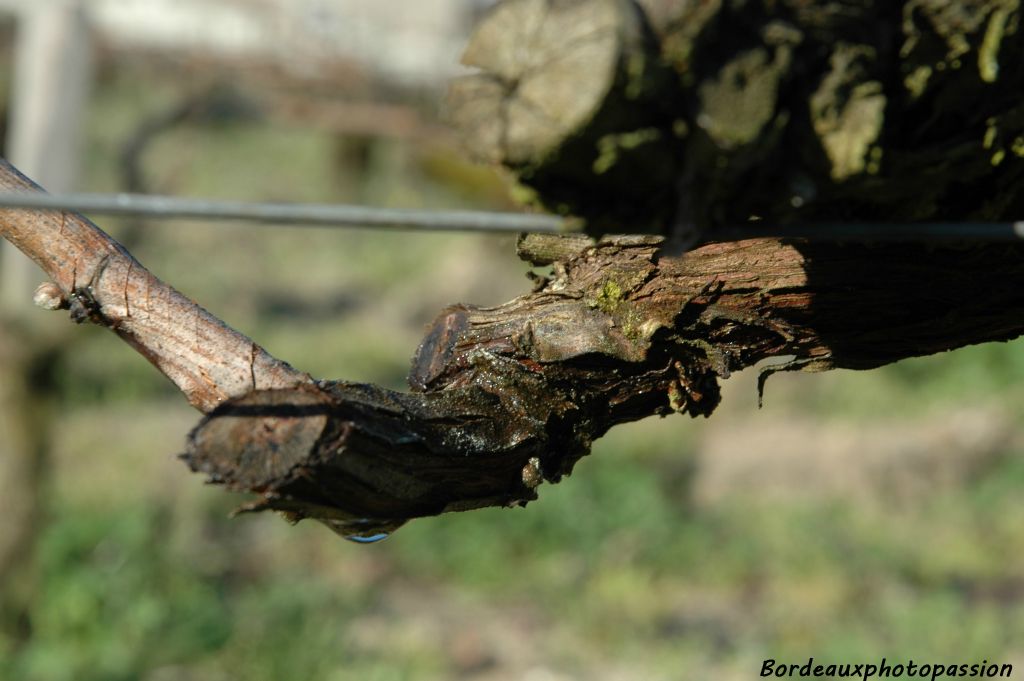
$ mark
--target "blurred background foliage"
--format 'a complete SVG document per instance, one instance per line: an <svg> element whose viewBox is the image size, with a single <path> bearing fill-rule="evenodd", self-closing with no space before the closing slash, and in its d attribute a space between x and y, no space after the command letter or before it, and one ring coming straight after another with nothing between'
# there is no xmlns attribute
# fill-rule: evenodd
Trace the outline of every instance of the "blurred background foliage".
<svg viewBox="0 0 1024 681"><path fill-rule="evenodd" d="M0 678L23 681L138 681L480 679L750 679L768 657L801 664L808 657L836 661L1024 662L1024 465L1021 428L1024 345L988 344L864 373L777 375L768 382L765 407L758 411L754 377L750 371L728 380L722 409L709 420L654 419L616 429L560 485L544 487L526 510L487 510L414 521L386 541L366 547L346 542L316 524L289 525L274 516L228 518L241 499L204 484L174 458L198 416L149 365L110 333L82 326L68 337L73 347L57 359L53 451L30 585L0 584L0 598L28 588L24 619L0 635ZM308 96L294 114L301 81L258 77L238 64L102 52L89 110L82 190L123 190L126 145L145 123L193 98L210 105L153 135L137 158L148 191L235 199L362 202L374 205L509 208L508 186L494 170L467 165L454 139L437 129L437 92L355 86L360 100L390 107L415 130L355 129L329 115L350 90ZM192 223L147 224L102 220L150 269L280 356L318 377L371 381L399 388L425 324L448 303L497 304L530 288L511 238L439 234L422 235ZM67 326L67 319L53 314L44 323Z"/></svg>

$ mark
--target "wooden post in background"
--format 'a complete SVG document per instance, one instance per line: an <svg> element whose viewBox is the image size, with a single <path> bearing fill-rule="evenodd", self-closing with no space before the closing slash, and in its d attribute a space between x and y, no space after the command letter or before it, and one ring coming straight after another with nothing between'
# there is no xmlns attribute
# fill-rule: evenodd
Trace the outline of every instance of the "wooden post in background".
<svg viewBox="0 0 1024 681"><path fill-rule="evenodd" d="M34 547L45 513L43 501L48 472L52 418L51 369L57 362L60 345L40 325L53 322L38 315L32 304L32 289L44 279L36 266L8 242L0 250L0 493L6 518L0 530L0 583L4 584L5 597L0 609L0 634L9 634L13 641L24 640L31 632L29 608L34 587ZM10 101L10 122L6 144L8 158L50 191L70 191L76 188L84 112L89 89L92 44L88 19L80 0L37 0L18 7L15 70Z"/></svg>
<svg viewBox="0 0 1024 681"><path fill-rule="evenodd" d="M86 14L79 1L45 1L32 4L20 12L16 47L14 83L10 105L10 127L6 143L8 160L50 192L74 191L78 172L82 131L80 123L88 95L91 66L91 41ZM4 242L0 264L0 293L5 310L28 308L31 304L31 293L38 278L38 269L13 246Z"/></svg>

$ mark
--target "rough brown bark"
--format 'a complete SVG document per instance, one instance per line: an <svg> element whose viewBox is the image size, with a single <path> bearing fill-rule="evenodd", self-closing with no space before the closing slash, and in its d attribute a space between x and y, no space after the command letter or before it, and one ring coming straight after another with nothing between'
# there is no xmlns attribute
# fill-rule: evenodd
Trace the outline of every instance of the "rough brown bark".
<svg viewBox="0 0 1024 681"><path fill-rule="evenodd" d="M552 268L532 293L493 309L453 306L440 315L416 353L407 394L341 381L314 381L278 361L160 282L86 220L72 215L3 211L0 230L50 273L76 319L105 324L142 352L208 414L190 436L186 462L215 482L261 495L251 510L276 509L293 519L316 518L346 536L366 538L389 531L411 517L532 500L538 483L563 477L610 426L656 414L708 415L719 401L718 379L770 357L790 358L776 370L866 368L968 344L1012 338L1024 331L1024 246L846 245L763 239L707 244L680 257L662 250L660 237L622 237L594 243L583 237L525 237L520 246L526 260ZM549 207L589 217L593 228L664 230L671 221L691 218L706 225L742 223L753 215L778 220L858 217L894 220L1008 217L1020 209L1024 175L1024 126L1019 93L1024 72L1017 0L858 2L739 0L642 2L646 14L629 0L513 0L498 7L468 53L481 72L456 85L452 101L473 145L515 169ZM0 168L0 188L32 188L9 169Z"/></svg>
<svg viewBox="0 0 1024 681"><path fill-rule="evenodd" d="M519 246L525 260L552 267L533 292L497 308L451 307L439 316L418 350L410 376L411 394L340 381L314 381L275 359L152 276L96 227L80 216L11 210L0 213L0 231L35 259L57 284L38 298L50 307L66 301L76 321L94 321L115 331L177 383L193 405L209 413L191 435L185 461L213 481L260 495L250 510L275 509L293 519L316 518L347 537L374 537L414 517L485 506L523 504L535 497L538 483L559 480L609 427L655 414L708 415L719 401L718 379L768 357L791 356L784 369L870 368L906 357L1019 335L1024 328L1024 247L859 246L758 240L708 244L681 257L662 252L660 237L620 237L596 243L584 237L525 236ZM7 165L0 167L0 187L33 189L30 183Z"/></svg>
<svg viewBox="0 0 1024 681"><path fill-rule="evenodd" d="M589 232L668 231L672 222L692 220L704 227L744 224L755 215L767 224L849 220L936 221L1017 219L1024 210L1024 41L1019 0L858 0L578 0L505 0L484 20L472 37L463 61L478 71L454 83L450 98L451 116L475 155L510 167L539 203L554 211L586 218Z"/></svg>
<svg viewBox="0 0 1024 681"><path fill-rule="evenodd" d="M558 481L609 427L655 414L709 415L719 401L718 379L770 357L789 356L789 361L774 370L822 370L834 367L867 368L972 343L1013 338L1024 330L1024 248L1002 246L930 249L918 246L847 246L755 240L707 245L678 258L661 253L657 237L622 237L599 243L534 235L523 240L520 250L533 262L553 265L553 273L536 291L497 308L452 307L439 315L419 349L410 376L412 395L344 382L323 382L294 391L264 391L229 402L210 414L192 434L187 460L192 467L233 488L259 491L264 497L252 509L280 509L294 519L314 516L346 535L366 536L389 531L407 518L492 505L526 504L540 481Z"/></svg>

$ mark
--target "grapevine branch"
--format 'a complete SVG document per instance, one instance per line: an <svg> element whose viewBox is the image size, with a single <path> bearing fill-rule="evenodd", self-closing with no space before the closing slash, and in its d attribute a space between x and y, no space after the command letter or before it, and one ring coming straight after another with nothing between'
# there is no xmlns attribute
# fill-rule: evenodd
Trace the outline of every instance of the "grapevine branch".
<svg viewBox="0 0 1024 681"><path fill-rule="evenodd" d="M0 210L0 233L35 260L51 280L36 297L45 307L69 307L73 321L91 321L115 332L162 371L205 416L189 437L185 462L215 482L259 495L245 510L277 509L291 519L316 518L345 536L368 537L394 528L409 518L482 507L525 504L536 497L538 484L566 476L594 441L614 425L654 415L710 415L719 401L719 379L769 357L791 357L783 369L873 368L899 359L1020 335L1024 328L1024 249L1017 246L844 245L763 239L707 244L682 256L667 254L660 236L631 236L595 240L582 236L524 235L519 242L521 257L550 271L531 292L493 309L456 304L440 313L417 350L410 375L411 392L395 392L373 385L314 379L279 360L152 275L125 250L86 218L70 213ZM7 163L0 164L0 189L40 191Z"/></svg>

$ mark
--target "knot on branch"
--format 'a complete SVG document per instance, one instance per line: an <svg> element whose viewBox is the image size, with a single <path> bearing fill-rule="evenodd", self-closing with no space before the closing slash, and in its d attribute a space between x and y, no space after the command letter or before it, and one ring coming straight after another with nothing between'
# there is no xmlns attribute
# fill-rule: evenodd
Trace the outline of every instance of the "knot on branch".
<svg viewBox="0 0 1024 681"><path fill-rule="evenodd" d="M663 268L662 238L650 236L609 237L596 241L581 236L524 235L519 242L520 257L532 263L551 265L551 274L539 277L536 292L493 310L458 306L445 311L434 322L412 363L411 382L420 390L440 390L463 383L480 350L542 378L547 386L563 386L592 427L595 438L613 424L640 418L639 414L683 412L695 415L708 415L719 401L716 375L728 375L729 368L714 348L690 340L700 334L690 326L701 326L700 313L714 301L714 291L700 279L701 289L679 288L664 278L670 271Z"/></svg>
<svg viewBox="0 0 1024 681"><path fill-rule="evenodd" d="M78 325L89 322L102 326L110 326L103 312L102 306L96 298L92 286L84 286L73 289L67 299L67 306L70 311L71 320Z"/></svg>

